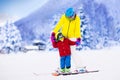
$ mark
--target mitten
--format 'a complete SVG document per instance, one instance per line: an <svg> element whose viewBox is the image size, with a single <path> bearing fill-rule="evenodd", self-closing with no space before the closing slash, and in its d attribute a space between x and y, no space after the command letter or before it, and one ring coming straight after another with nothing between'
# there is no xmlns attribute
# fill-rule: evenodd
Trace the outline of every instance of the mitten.
<svg viewBox="0 0 120 80"><path fill-rule="evenodd" d="M52 32L51 37L51 41L54 42L55 42L55 34L56 33Z"/></svg>
<svg viewBox="0 0 120 80"><path fill-rule="evenodd" d="M80 45L80 43L81 39L79 38L77 38L76 45L76 46Z"/></svg>
<svg viewBox="0 0 120 80"><path fill-rule="evenodd" d="M76 46L79 46L80 44L81 43L76 41Z"/></svg>

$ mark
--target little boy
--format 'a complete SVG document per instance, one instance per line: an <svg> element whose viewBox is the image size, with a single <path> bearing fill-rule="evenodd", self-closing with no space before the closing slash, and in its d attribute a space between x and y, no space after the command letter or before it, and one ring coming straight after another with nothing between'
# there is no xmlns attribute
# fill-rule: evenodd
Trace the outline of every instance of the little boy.
<svg viewBox="0 0 120 80"><path fill-rule="evenodd" d="M61 70L60 71L64 73L69 73L70 72L71 64L71 52L70 45L80 45L76 42L71 41L63 36L62 33L58 33L57 35L57 39L55 38L55 34L53 33L51 37L52 44L54 48L58 48L60 57L60 66Z"/></svg>

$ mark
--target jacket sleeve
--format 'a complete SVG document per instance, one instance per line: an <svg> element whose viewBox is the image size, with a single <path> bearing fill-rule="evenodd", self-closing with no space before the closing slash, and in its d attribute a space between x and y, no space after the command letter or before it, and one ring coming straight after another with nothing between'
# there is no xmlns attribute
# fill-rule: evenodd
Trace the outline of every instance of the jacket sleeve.
<svg viewBox="0 0 120 80"><path fill-rule="evenodd" d="M81 27L81 21L79 17L80 16L76 16L76 24L75 28L76 26L75 31L75 37L77 38L81 38L81 30L80 25Z"/></svg>
<svg viewBox="0 0 120 80"><path fill-rule="evenodd" d="M74 41L72 41L68 39L69 45L76 45L76 42Z"/></svg>
<svg viewBox="0 0 120 80"><path fill-rule="evenodd" d="M54 29L53 32L56 33L60 30L63 24L64 19L64 15L62 15L62 16L57 24Z"/></svg>
<svg viewBox="0 0 120 80"><path fill-rule="evenodd" d="M59 47L57 46L57 42L52 42L52 46L55 48Z"/></svg>

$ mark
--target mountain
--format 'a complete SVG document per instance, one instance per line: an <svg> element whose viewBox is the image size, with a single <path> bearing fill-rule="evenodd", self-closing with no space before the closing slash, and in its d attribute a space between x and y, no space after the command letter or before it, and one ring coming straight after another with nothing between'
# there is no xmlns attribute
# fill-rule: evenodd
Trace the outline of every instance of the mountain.
<svg viewBox="0 0 120 80"><path fill-rule="evenodd" d="M67 1L61 0L49 0L47 3L34 12L24 18L20 20L15 22L16 27L17 26L21 33L22 39L26 41L31 41L35 39L41 39L45 41L49 38L50 33L52 30L51 25L50 25L54 19L54 16L60 14L59 17L62 13L66 12L65 11L68 7L72 7L75 8L76 12L81 6L83 9L85 14L88 16L89 20L89 24L94 28L94 32L100 34L98 35L102 37L105 36L103 35L108 36L114 39L114 37L116 34L116 28L114 28L118 25L115 25L115 22L119 20L115 20L115 17L117 17L113 15L118 15L118 13L115 13L116 9L115 10L111 16L111 12L115 7L114 3L111 3L109 7L109 4L103 0L100 1L100 2L97 0L65 0ZM114 6L114 8L111 7ZM110 1L112 2L112 0ZM114 0L116 1L118 0Z"/></svg>
<svg viewBox="0 0 120 80"><path fill-rule="evenodd" d="M78 0L65 0L67 1L61 0L56 0L58 1L54 0L51 0L49 1L43 6L36 11L32 13L26 17L20 20L15 22L15 25L18 26L19 31L20 30L23 40L32 40L36 38L39 38L38 34L39 36L41 33L45 33L47 32L49 34L51 30L51 28L47 26L51 23L51 20L55 14L62 13L69 7L75 6L74 5L78 2L80 1Z"/></svg>

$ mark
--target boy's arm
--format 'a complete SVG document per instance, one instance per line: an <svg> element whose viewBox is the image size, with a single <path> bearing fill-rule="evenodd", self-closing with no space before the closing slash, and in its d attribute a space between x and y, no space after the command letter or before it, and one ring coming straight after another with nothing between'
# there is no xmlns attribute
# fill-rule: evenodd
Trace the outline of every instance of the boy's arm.
<svg viewBox="0 0 120 80"><path fill-rule="evenodd" d="M57 42L52 42L52 46L55 48L57 48Z"/></svg>
<svg viewBox="0 0 120 80"><path fill-rule="evenodd" d="M76 41L72 41L68 39L69 41L69 45L76 45L76 46L80 45L80 42Z"/></svg>
<svg viewBox="0 0 120 80"><path fill-rule="evenodd" d="M52 33L51 38L52 45L55 49L57 47L57 43L55 39L55 33Z"/></svg>
<svg viewBox="0 0 120 80"><path fill-rule="evenodd" d="M68 39L69 45L76 45L76 42L74 41L72 41Z"/></svg>

